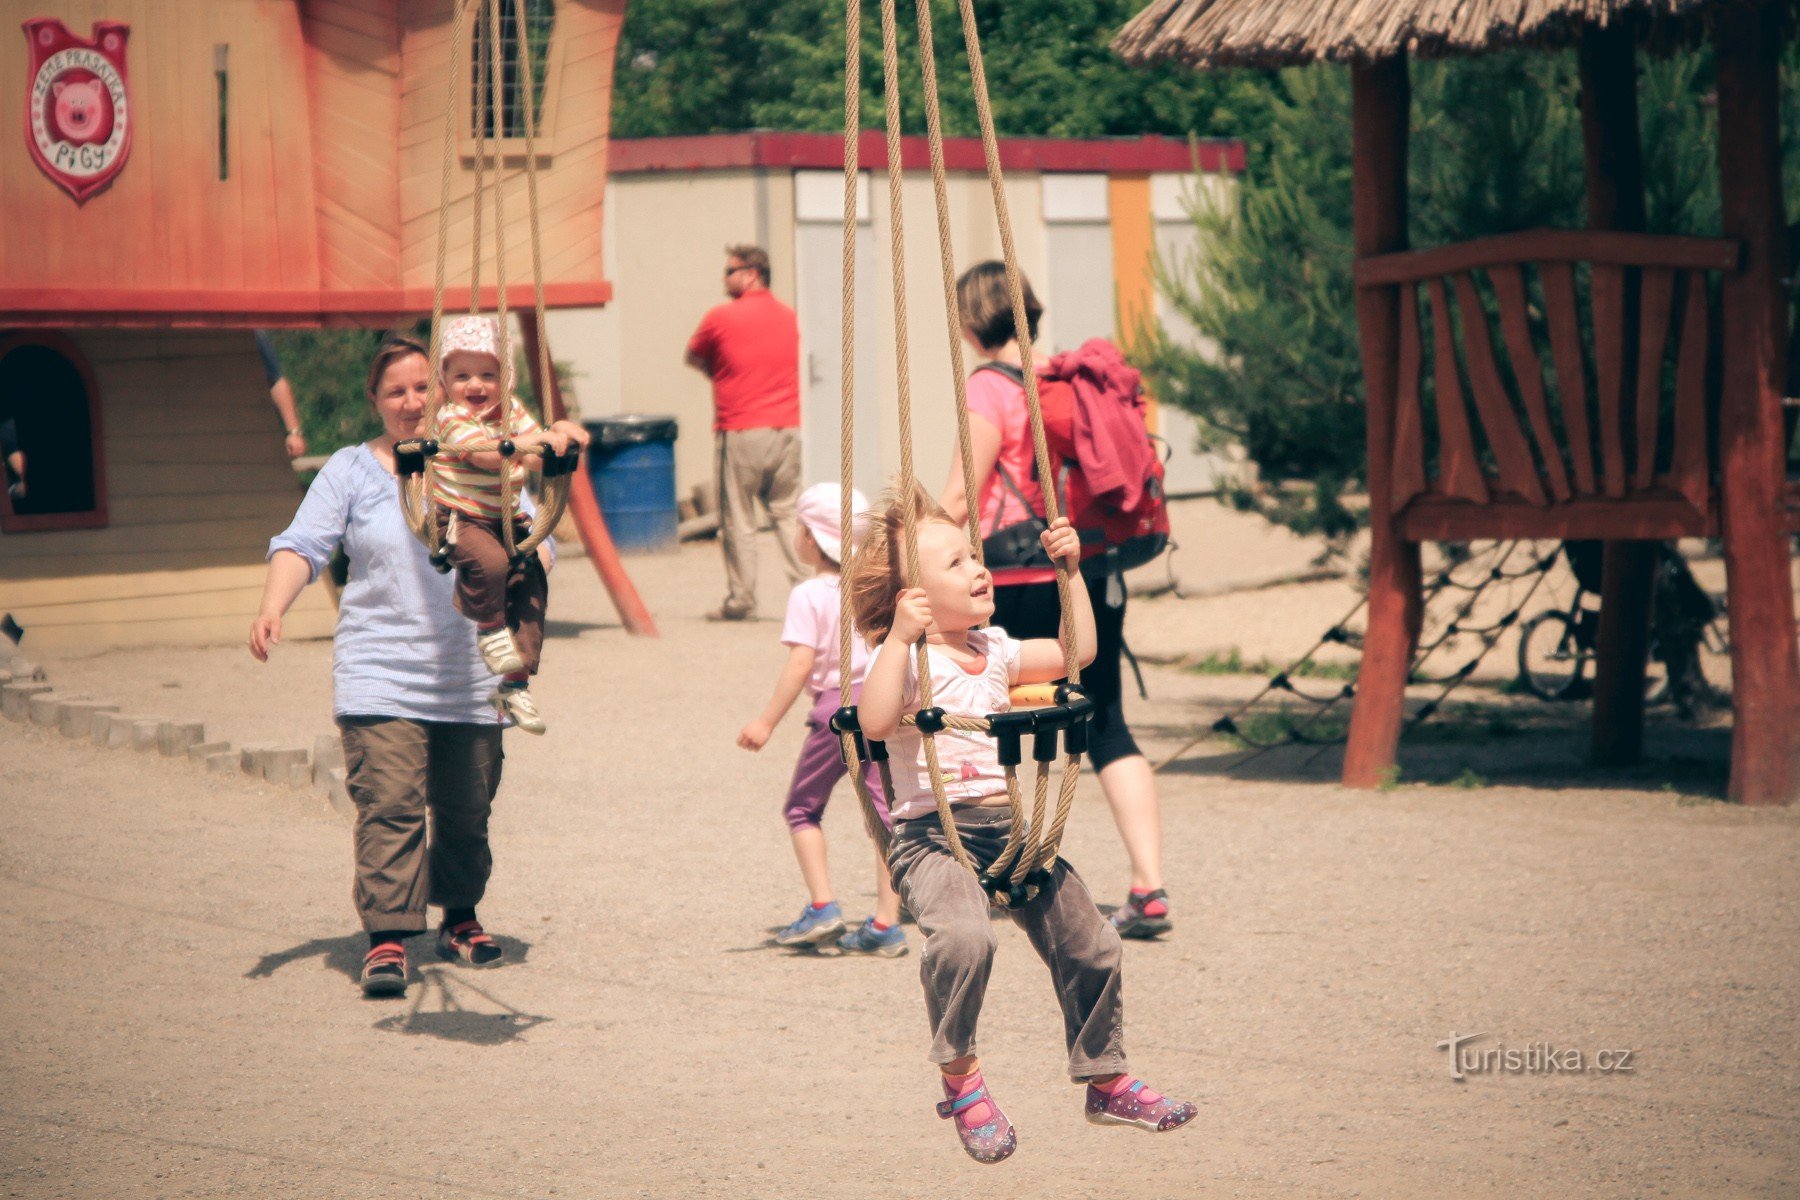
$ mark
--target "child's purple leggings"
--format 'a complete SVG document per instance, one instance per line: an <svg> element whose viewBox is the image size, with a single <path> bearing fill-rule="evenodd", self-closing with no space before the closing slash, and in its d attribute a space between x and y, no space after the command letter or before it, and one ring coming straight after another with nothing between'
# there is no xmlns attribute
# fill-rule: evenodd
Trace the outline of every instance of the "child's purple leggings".
<svg viewBox="0 0 1800 1200"><path fill-rule="evenodd" d="M818 826L833 789L848 773L842 759L840 736L830 729L829 722L838 707L839 693L834 687L818 695L806 720L807 735L795 768L784 809L784 815L791 829ZM892 824L885 795L881 789L878 769L873 763L863 762L863 777L874 799L884 825L890 828Z"/></svg>

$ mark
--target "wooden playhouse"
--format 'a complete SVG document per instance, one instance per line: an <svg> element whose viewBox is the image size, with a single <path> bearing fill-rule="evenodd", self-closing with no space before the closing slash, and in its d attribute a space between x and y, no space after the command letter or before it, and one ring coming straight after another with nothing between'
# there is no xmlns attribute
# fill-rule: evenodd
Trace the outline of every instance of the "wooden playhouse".
<svg viewBox="0 0 1800 1200"><path fill-rule="evenodd" d="M0 0L0 25L17 31L0 52L0 94L24 111L0 142L0 421L25 452L27 491L15 502L0 492L0 607L24 626L27 651L238 640L246 631L260 596L267 539L289 519L299 496L251 332L259 327L390 326L431 312L441 190L449 148L449 308L468 307L476 168L507 188L508 303L533 325L520 106L496 105L477 156L474 9L469 10L452 79L453 0ZM528 67L542 107L536 140L546 296L549 307L597 307L611 298L601 265L601 231L613 58L625 0L501 0L498 46L507 81ZM328 635L333 617L324 589L310 589L289 619L290 636ZM478 303L496 304L491 251ZM525 44L514 33L514 2L525 4ZM446 147L446 98L455 130Z"/></svg>

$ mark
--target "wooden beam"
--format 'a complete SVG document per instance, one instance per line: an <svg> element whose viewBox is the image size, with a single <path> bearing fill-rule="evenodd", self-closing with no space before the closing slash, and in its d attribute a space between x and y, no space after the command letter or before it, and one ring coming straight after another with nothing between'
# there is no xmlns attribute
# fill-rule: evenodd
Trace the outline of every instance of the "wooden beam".
<svg viewBox="0 0 1800 1200"><path fill-rule="evenodd" d="M1589 229L1642 234L1646 221L1636 89L1635 22L1623 18L1603 28L1590 25L1584 29L1578 51ZM1648 655L1656 550L1652 542L1615 540L1606 542L1589 756L1599 765L1628 765L1641 759L1646 659ZM1627 396L1633 394L1637 334L1636 269L1597 264L1593 272L1594 349L1599 393L1597 437L1602 451L1606 495L1617 499L1626 493L1624 453Z"/></svg>
<svg viewBox="0 0 1800 1200"><path fill-rule="evenodd" d="M1734 271L1741 260L1741 249L1735 241L1614 231L1538 229L1481 238L1433 248L1358 259L1353 270L1358 286L1422 281L1429 278L1510 265L1553 262L1619 266L1660 266L1679 270Z"/></svg>
<svg viewBox="0 0 1800 1200"><path fill-rule="evenodd" d="M1400 539L1392 515L1397 392L1396 364L1400 361L1400 286L1390 285L1358 287L1356 301L1366 399L1371 540L1368 623L1343 771L1343 782L1356 788L1380 785L1393 769L1404 711L1404 692L1421 618L1419 544ZM1403 250L1407 243L1407 160L1411 101L1406 57L1401 55L1352 68L1353 112L1354 251L1358 259Z"/></svg>
<svg viewBox="0 0 1800 1200"><path fill-rule="evenodd" d="M1787 536L1783 529L1784 450L1781 405L1788 305L1781 278L1788 263L1779 135L1779 21L1772 6L1720 6L1714 28L1719 127L1722 232L1745 244L1745 269L1724 279L1722 294L1723 367L1719 433L1720 510L1728 574L1734 717L1730 796L1745 804L1790 803L1800 788L1800 656L1797 652Z"/></svg>

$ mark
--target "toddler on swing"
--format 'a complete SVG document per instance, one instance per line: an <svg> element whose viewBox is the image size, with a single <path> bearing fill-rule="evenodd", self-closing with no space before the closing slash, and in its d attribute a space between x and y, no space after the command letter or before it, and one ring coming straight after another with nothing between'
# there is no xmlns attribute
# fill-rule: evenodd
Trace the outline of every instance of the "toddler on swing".
<svg viewBox="0 0 1800 1200"><path fill-rule="evenodd" d="M440 533L449 544L449 561L456 571L456 608L477 625L477 644L487 668L503 679L490 701L521 730L542 735L546 727L526 686L538 669L547 590L544 568L536 555L516 560L508 554L500 522L505 518L501 471L508 470L515 500L526 482L526 457L566 453L571 443L586 447L590 438L583 428L563 419L544 430L510 391L511 366L504 360L499 327L492 318L470 315L447 320L441 333L440 396L436 435L439 447L431 479ZM516 509L513 515L515 545L529 535L529 521ZM510 459L491 446L504 438L514 445Z"/></svg>
<svg viewBox="0 0 1800 1200"><path fill-rule="evenodd" d="M915 642L925 637L935 706L947 713L978 716L1009 710L1011 686L1054 681L1066 674L1062 648L1056 639L1015 640L988 622L994 610L992 577L972 549L966 531L918 490L889 504L853 565L852 594L857 626L876 646L859 701L859 723L867 738L887 742L892 766L894 834L888 860L894 885L925 936L920 969L933 1038L929 1056L941 1069L944 1096L937 1115L952 1120L966 1152L981 1163L1000 1163L1016 1149L1015 1130L987 1091L976 1055L976 1028L996 946L989 918L990 901L975 875L953 858L940 821L921 734L900 719L920 708ZM1086 1084L1086 1119L1158 1132L1178 1129L1195 1117L1195 1105L1158 1094L1128 1074L1123 1047L1120 938L1098 911L1082 878L1059 856L1037 896L1007 913L1050 968L1063 1012L1072 1081ZM978 870L987 869L1003 850L1012 821L1003 769L992 737L946 729L936 735L941 775L964 849ZM1085 587L1070 588L1078 659L1085 666L1096 654L1095 622ZM1077 571L1080 539L1066 518L1059 518L1041 536L1045 553ZM904 587L904 503L914 506L921 587Z"/></svg>

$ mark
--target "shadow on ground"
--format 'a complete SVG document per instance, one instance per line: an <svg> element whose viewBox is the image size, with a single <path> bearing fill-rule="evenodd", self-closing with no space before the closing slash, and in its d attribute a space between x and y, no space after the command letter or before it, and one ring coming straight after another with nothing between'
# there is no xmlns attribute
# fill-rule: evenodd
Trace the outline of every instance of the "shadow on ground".
<svg viewBox="0 0 1800 1200"><path fill-rule="evenodd" d="M285 950L265 954L243 977L249 979L269 978L279 969L292 963L312 958L320 958L325 969L335 971L354 983L360 979L363 958L369 947L367 935L360 933L332 938L312 939ZM435 932L429 930L406 939L409 960L416 972L422 963L436 963ZM505 964L518 964L526 961L532 944L503 934L492 934L503 950Z"/></svg>
<svg viewBox="0 0 1800 1200"><path fill-rule="evenodd" d="M523 1012L503 1000L487 987L472 981L473 971L435 965L416 972L417 980L408 987L409 1010L377 1020L372 1027L379 1031L428 1036L471 1045L501 1045L515 1041L527 1031L552 1018ZM493 978L487 971L483 971L484 983Z"/></svg>
<svg viewBox="0 0 1800 1200"><path fill-rule="evenodd" d="M1554 789L1609 789L1674 794L1699 799L1723 799L1728 783L1731 733L1728 714L1718 714L1693 722L1682 721L1668 708L1653 709L1645 723L1643 761L1630 767L1601 767L1590 763L1590 706L1582 703L1551 704L1507 696L1493 689L1468 687L1455 699L1418 717L1430 701L1408 700L1409 722L1402 735L1395 783L1419 783L1477 788L1500 786ZM1192 720L1139 725L1136 730L1141 739L1167 748L1152 757L1162 775L1334 784L1341 772L1350 705L1323 706L1292 701L1261 705L1239 714L1236 699L1204 697L1189 704ZM1213 732L1214 721L1232 715L1237 737Z"/></svg>

